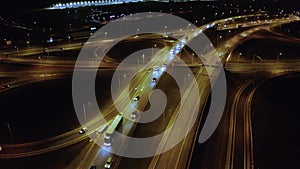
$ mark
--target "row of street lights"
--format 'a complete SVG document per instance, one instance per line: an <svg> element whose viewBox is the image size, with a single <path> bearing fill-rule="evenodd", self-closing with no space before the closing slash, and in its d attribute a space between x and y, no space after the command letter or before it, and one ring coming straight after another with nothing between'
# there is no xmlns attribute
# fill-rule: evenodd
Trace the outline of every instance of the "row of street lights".
<svg viewBox="0 0 300 169"><path fill-rule="evenodd" d="M276 62L278 65L280 57L284 54L281 52L279 52L276 56ZM254 56L253 54L252 61L253 63L254 61L256 56L262 63L263 59L261 57L255 54ZM239 63L241 56L244 54L240 52L238 55L238 58L237 60Z"/></svg>

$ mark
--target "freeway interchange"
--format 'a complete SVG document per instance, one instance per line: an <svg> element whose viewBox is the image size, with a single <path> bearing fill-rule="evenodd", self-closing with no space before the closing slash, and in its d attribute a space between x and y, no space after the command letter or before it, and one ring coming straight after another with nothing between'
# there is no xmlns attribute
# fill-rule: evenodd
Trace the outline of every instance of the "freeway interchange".
<svg viewBox="0 0 300 169"><path fill-rule="evenodd" d="M198 140L196 136L198 132L198 128L203 121L203 115L207 100L210 93L209 89L211 81L208 76L208 71L216 80L219 75L219 68L212 56L219 56L225 68L231 72L248 72L262 68L258 71L271 71L273 77L286 71L293 71L298 70L298 64L296 63L289 65L283 64L286 62L270 61L265 61L254 64L250 61L241 61L233 52L242 41L251 37L251 35L263 29L265 30L278 25L295 21L299 19L291 17L278 19L267 25L255 23L254 27L226 40L226 41L216 46L216 51L205 56L207 63L192 62L189 66L196 69L193 73L199 88L199 94L198 99L188 99L196 93L191 93L194 84L190 85L186 85L187 90L182 100L184 104L189 105L185 111L192 111L195 107L199 107L200 111L197 116L188 118L180 117L180 119L185 121L185 127L192 123L188 120L196 119L196 125L187 127L191 127L191 131L182 141L169 151L155 156L146 162L145 168L189 168L191 160L192 148ZM101 118L95 118L84 125L88 129L86 133L78 134L78 131L81 127L60 135L51 138L29 143L5 145L1 145L0 159L21 158L39 155L61 149L70 146L88 139L90 140L84 149L85 153L81 153L65 168L88 168L95 164L99 169L103 167L108 157L113 155L114 161L113 167L116 168L119 164L130 163L130 160L111 154L103 144L105 132L97 135L97 131L105 125L109 125L110 121L117 115L115 107L107 105L103 114L108 123ZM234 94L233 102L229 114L228 140L226 145L223 149L226 155L224 161L220 160L213 168L254 168L253 149L253 145L250 112L249 114L251 100L255 91L255 87L250 90L254 82L261 80L255 76L254 80L250 80L239 86L239 90ZM141 99L137 102L139 110L144 110L148 103L148 97L153 91L159 83L164 74L163 64L167 64L167 69L172 66L179 68L182 65L173 62L174 57L170 56L170 50L176 50L176 42L173 48L168 46L155 53L153 57L144 67L145 71L138 74L132 81L130 86L126 86L117 98L114 104L121 107L123 115L128 119L133 110L132 103L128 103L127 96L127 91L133 96L140 96ZM34 82L59 78L64 76L73 72L74 62L70 61L57 61L48 60L41 63L41 59L35 58L30 61L30 63L39 67L32 67L25 71L26 76L18 73L3 71L2 76L16 76L14 81L4 82L14 87L20 87L25 84L29 84ZM18 57L4 58L2 62L11 63L22 62L27 61L26 56L42 52L40 48L21 51L14 51L12 55L18 55ZM188 39L192 39L202 33L214 29L212 25L216 25L225 21L225 18L199 27L191 32L186 32ZM161 151L165 145L170 135L174 135L184 129L172 128L167 133L156 146L157 151ZM131 120L124 120L122 133L128 135L132 135L137 124ZM179 106L174 106L170 121L165 125L170 126L177 120ZM81 48L81 44L69 44L56 47L66 50L71 50ZM89 71L87 66L95 68L93 61L89 61L88 64L81 67L79 71ZM115 70L117 62L109 62L105 67L99 68ZM275 65L285 65L281 68L276 67L274 71L269 69ZM127 65L123 68L135 69L134 65ZM248 96L244 101L240 99L243 94ZM238 16L230 19L245 17L252 17L250 16ZM151 82L154 77L158 79L156 83ZM177 52L179 52L183 49L184 45L182 45ZM229 25L225 29L233 28L237 28ZM158 71L153 70L154 67L159 67ZM270 65L267 69L265 65ZM246 26L251 23L245 23Z"/></svg>

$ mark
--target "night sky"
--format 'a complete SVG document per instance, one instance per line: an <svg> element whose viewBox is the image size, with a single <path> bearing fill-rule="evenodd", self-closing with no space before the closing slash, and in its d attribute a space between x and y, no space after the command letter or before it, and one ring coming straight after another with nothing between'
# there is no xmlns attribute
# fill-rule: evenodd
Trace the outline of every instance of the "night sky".
<svg viewBox="0 0 300 169"><path fill-rule="evenodd" d="M57 2L59 0L5 0L5 5L3 0L2 2L1 0L0 10L0 14L7 13L5 14L13 13L17 13L20 11L24 11L31 10L39 8L46 7L53 3Z"/></svg>
<svg viewBox="0 0 300 169"><path fill-rule="evenodd" d="M50 6L52 4L59 2L71 2L82 1L80 0L6 0L4 5L4 1L1 1L0 10L0 14L1 14L5 13L6 15L12 13L19 13L19 11L24 11L46 7ZM286 5L295 5L295 3L299 5L300 7L300 1L298 0L277 0L280 1ZM251 1L253 0L217 0L219 1L228 2L232 2L236 1L240 2ZM274 2L274 0L255 0L257 1L253 3L261 2L265 1L270 3L271 5L271 2Z"/></svg>

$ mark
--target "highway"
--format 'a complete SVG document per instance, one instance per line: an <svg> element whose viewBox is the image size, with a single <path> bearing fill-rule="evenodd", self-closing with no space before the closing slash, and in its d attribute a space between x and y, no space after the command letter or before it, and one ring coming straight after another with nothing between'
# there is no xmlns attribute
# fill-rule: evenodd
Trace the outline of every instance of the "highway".
<svg viewBox="0 0 300 169"><path fill-rule="evenodd" d="M185 138L183 142L179 145L177 145L177 149L173 149L175 150L171 153L170 153L171 155L167 155L163 156L167 159L170 159L170 156L171 156L171 159L175 157L174 154L176 154L176 157L181 160L177 162L179 163L174 163L169 166L165 165L164 163L165 161L160 162L160 164L157 164L159 160L157 160L163 157L156 156L152 161L149 168L153 168L157 166L158 168L162 167L166 167L170 168L175 167L181 167L186 166L186 163L179 164L180 161L185 161L185 158L182 157L181 154L184 148L182 147L186 146L185 150L189 148L188 147L189 143L191 143L191 139L190 139ZM197 79L198 82L203 84L206 81L204 80L208 81L207 77L204 77L200 78L199 76L199 79ZM194 32L196 32L200 30L202 31L211 27L207 27L207 26L213 24L211 23L208 24L203 26ZM202 88L200 93L205 93L205 91L207 91L206 87L209 85L207 84L202 86L204 87ZM203 94L203 98L207 98L208 94L208 93L204 94ZM216 77L218 76L218 71L217 73L213 75ZM203 108L205 104L205 102L200 106ZM199 73L199 74L203 73L203 68ZM186 157L189 155L187 155L186 151L184 156ZM208 63L212 63L214 60L212 61L208 61ZM188 144L185 144L187 139L188 140ZM191 37L196 35L192 33ZM171 119L170 123L171 125L173 121ZM165 144L163 143L159 144L163 146ZM180 154L178 156L178 152L179 150ZM166 138L161 139L164 140L168 138ZM215 24L219 22L214 22ZM192 108L193 108L193 106L189 106ZM159 166L159 165L163 165L164 166ZM192 137L193 137L192 133L191 136ZM161 64L164 63L163 61ZM194 137L192 140L195 139ZM188 96L188 95L189 94L185 95ZM202 99L205 100L207 99ZM193 105L195 104L190 104ZM191 123L186 123L189 124ZM213 71L212 69L211 71ZM187 111L189 111L188 109ZM172 132L174 132L173 130ZM177 130L176 132L178 132ZM177 160L176 158L175 160ZM103 167L103 164L102 165Z"/></svg>
<svg viewBox="0 0 300 169"><path fill-rule="evenodd" d="M241 117L236 117L236 112L238 108L235 106L233 113L234 119L244 119L241 123L240 120L237 126L235 121L232 128L239 129L245 129L241 132L232 132L233 139L236 139L240 141L240 139L237 139L234 133L246 133L238 138L243 138L245 146L242 149L242 156L237 155L237 157L243 157L244 155L245 161L243 158L242 160L238 159L234 159L234 150L233 152L228 151L226 152L232 156L232 163L227 160L226 164L230 163L229 167L237 168L242 167L249 168L253 167L253 158L252 151L250 151L251 147L251 141L248 140L252 138L251 135L251 131L248 130L249 129L251 130L251 122L249 122L249 114ZM174 149L171 150L175 152L169 152L160 156L158 160L156 155L148 168L183 168L188 166L187 163L188 159L183 156L180 156L183 149L184 144L186 140L185 140ZM241 43L239 39L245 36L238 35L223 44L230 44L230 47L228 47L225 45L217 49L218 52L223 54L230 53L230 48L234 47L236 44ZM244 90L243 88L245 88L252 83L249 82L239 91L234 100L237 100L237 103ZM254 28L240 34L243 34L252 32L259 30L259 28ZM277 21L280 23L290 22L290 20L284 19ZM156 165L160 159L163 159L159 165ZM244 109L249 111L249 105ZM245 63L244 67L247 68L249 67L249 63L247 66ZM233 143L229 140L229 145ZM244 161L244 163L240 164L240 161ZM201 79L202 84L205 80ZM234 143L233 147L237 145ZM238 105L244 105L243 103ZM181 167L179 164L181 161ZM253 90L251 95L253 95ZM225 59L228 60L228 58ZM231 120L234 121L236 120Z"/></svg>

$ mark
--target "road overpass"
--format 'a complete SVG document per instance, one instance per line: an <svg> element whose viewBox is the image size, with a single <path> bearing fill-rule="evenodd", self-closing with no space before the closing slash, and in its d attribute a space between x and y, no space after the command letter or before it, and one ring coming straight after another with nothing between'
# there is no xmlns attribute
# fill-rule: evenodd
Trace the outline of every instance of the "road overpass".
<svg viewBox="0 0 300 169"><path fill-rule="evenodd" d="M171 167L180 168L185 167L186 163L186 161L189 161L187 157L190 152L189 148L190 150L189 144L195 140L194 136L192 135L188 137L181 143L169 154L163 154L159 156L154 157L153 162L151 162L151 164L150 168L173 168ZM232 71L236 70L240 70L244 67L249 67L249 65L263 67L263 65L259 65L260 64L271 64L271 66L276 63L273 62L271 63L264 62L254 63L249 62L242 64L242 66L237 68L235 68L236 65L232 63L226 63L225 68ZM224 54L224 53L228 53L232 47L235 45L231 44L232 45L229 49L226 46L218 48L217 51ZM144 81L145 85L147 85L148 81L151 80L151 76L149 76L145 75L145 77L141 77L136 83L140 81ZM207 81L207 77L202 77L199 72L199 74L197 77L197 81L202 83L205 82L208 86ZM157 61L159 60L154 61L150 66L154 66L163 64L167 60ZM167 165L166 161L172 159L176 161L177 162L172 164L168 163ZM167 54L163 53L160 53L156 56L164 56ZM207 92L206 88L204 86L202 90L203 93ZM150 87L148 91L144 93L145 95L152 91ZM200 28L198 31L202 30L201 31L205 30L206 26ZM277 65L284 65L280 62L276 62ZM207 93L203 95L204 98L207 97ZM88 160L93 162L87 165L91 165L94 161L92 160ZM206 103L201 103L203 108L204 104ZM175 131L171 131L170 134L172 134L172 132L177 132ZM226 55L222 56L225 60L225 56ZM200 68L201 71L203 71L203 68ZM161 145L165 144L162 141ZM114 116L110 114L111 118ZM296 67L297 64L293 65ZM92 158L93 157L89 157L88 159ZM210 71L213 71L213 67L212 70ZM78 137L76 140L79 139ZM193 131L196 132L196 130ZM211 22L210 25L212 24ZM217 78L217 73L216 76ZM134 93L137 94L139 93Z"/></svg>

